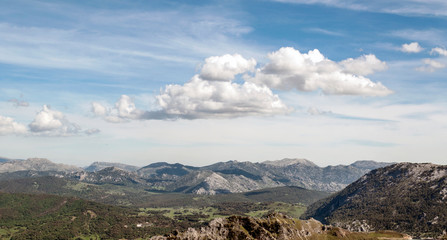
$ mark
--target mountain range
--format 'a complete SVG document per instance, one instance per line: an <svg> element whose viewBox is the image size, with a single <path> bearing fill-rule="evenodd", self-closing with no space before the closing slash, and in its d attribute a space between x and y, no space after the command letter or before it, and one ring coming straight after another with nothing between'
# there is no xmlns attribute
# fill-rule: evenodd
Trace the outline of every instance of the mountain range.
<svg viewBox="0 0 447 240"><path fill-rule="evenodd" d="M287 186L295 186L313 190L334 192L342 189L371 170L392 164L370 161L358 161L350 165L343 165L320 167L308 160L302 159L284 159L276 161L267 161L258 163L233 161L221 162L202 167L194 167L178 163L172 164L163 162L153 163L140 168L133 166L119 163L97 162L83 169L73 166L61 164L56 164L46 159L33 158L25 160L8 160L0 163L0 179L8 179L22 177L51 176L62 177L84 182L99 184L140 185L155 191L190 193L211 195L225 193L245 192L258 189Z"/></svg>

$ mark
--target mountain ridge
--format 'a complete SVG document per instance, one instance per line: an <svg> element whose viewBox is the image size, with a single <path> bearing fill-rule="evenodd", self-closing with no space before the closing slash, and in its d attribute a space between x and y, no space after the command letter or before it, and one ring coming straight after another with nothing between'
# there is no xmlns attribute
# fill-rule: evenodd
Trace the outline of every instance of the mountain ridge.
<svg viewBox="0 0 447 240"><path fill-rule="evenodd" d="M340 190L374 168L390 164L371 161L358 161L348 165L341 165L321 167L306 159L297 159L286 158L275 161L253 162L228 161L215 163L207 166L199 167L190 166L177 163L155 162L140 168L130 165L117 163L95 162L84 169L69 166L62 164L56 164L46 159L30 159L22 161L16 160L0 163L0 168L3 172L26 171L37 171L27 175L47 175L71 178L90 183L101 184L107 183L120 185L133 184L138 184L146 188L174 192L180 192L200 194L215 194L243 192L266 188L288 186L294 186L321 191L335 192ZM13 174L2 174L0 178L14 177ZM26 177L26 173L21 174Z"/></svg>

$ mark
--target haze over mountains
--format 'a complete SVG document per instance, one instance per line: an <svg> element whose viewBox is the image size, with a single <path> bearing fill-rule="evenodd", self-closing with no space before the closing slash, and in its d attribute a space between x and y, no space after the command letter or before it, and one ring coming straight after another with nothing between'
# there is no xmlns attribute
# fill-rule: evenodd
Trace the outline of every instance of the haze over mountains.
<svg viewBox="0 0 447 240"><path fill-rule="evenodd" d="M202 167L189 166L177 163L171 164L162 162L150 164L141 168L134 166L118 163L96 162L84 169L62 164L55 164L48 160L34 158L26 160L7 160L0 164L0 179L8 179L29 176L56 176L85 182L101 184L107 183L124 185L128 184L143 185L148 188L168 192L177 192L201 194L214 194L244 192L266 188L286 186L296 186L314 190L335 192L340 190L366 173L373 169L388 165L392 163L383 163L371 161L358 161L350 165L343 165L320 167L308 160L302 159L286 159L275 161L267 161L258 163L234 161L222 162Z"/></svg>

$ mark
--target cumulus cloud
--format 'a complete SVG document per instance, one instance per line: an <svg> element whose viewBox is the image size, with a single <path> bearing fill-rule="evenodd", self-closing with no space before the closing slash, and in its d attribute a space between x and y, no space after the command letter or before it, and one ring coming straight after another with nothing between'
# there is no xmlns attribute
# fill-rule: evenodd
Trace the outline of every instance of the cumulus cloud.
<svg viewBox="0 0 447 240"><path fill-rule="evenodd" d="M244 73L250 71L254 71L255 65L256 67L256 62L253 58L249 59L244 59L241 55L237 54L229 55L231 54L227 54L222 56L215 56L207 58L201 70L200 77L205 80L214 81L229 81L234 79L235 75Z"/></svg>
<svg viewBox="0 0 447 240"><path fill-rule="evenodd" d="M183 85L169 85L156 97L163 112L169 117L194 119L199 118L228 118L255 115L270 115L287 113L289 110L283 102L266 86L247 82L240 84L229 82L206 81L196 75L187 83Z"/></svg>
<svg viewBox="0 0 447 240"><path fill-rule="evenodd" d="M200 72L183 85L177 84L170 84L164 87L155 98L159 109L155 111L144 111L137 108L131 98L123 94L113 107L107 107L97 102L93 102L91 110L93 114L100 117L109 122L124 122L136 119L169 119L230 118L246 116L260 116L285 114L291 111L271 89L312 91L320 89L328 94L372 96L385 96L393 92L380 83L373 82L364 76L387 69L386 63L379 60L376 56L371 54L336 62L327 59L316 49L304 54L290 47L281 49L268 55L270 62L263 67L255 70L256 64L255 59L246 59L238 54L209 57L205 61ZM243 83L233 81L239 74L245 74ZM317 113L311 109L310 114ZM255 74L248 75L249 71Z"/></svg>
<svg viewBox="0 0 447 240"><path fill-rule="evenodd" d="M250 81L259 84L264 84L271 88L286 90L296 89L302 91L314 91L320 89L326 94L347 95L378 96L387 96L393 92L379 82L375 83L362 75L367 75L386 69L386 63L379 60L373 55L365 55L355 59L348 59L337 63L326 58L320 53L318 49L312 50L307 53L301 53L296 49L289 47L284 47L275 52L270 53L267 57L271 60L263 68L257 69L256 74L253 78L246 78Z"/></svg>
<svg viewBox="0 0 447 240"><path fill-rule="evenodd" d="M17 135L25 134L27 131L27 129L25 125L15 122L13 118L1 116L0 114L0 135L8 135L12 134Z"/></svg>
<svg viewBox="0 0 447 240"><path fill-rule="evenodd" d="M422 51L423 49L419 44L418 42L413 42L411 43L402 45L400 50L403 52L410 53L418 53Z"/></svg>
<svg viewBox="0 0 447 240"><path fill-rule="evenodd" d="M125 122L131 119L140 119L144 112L136 108L135 104L131 98L126 95L122 95L112 108L108 108L100 103L96 102L91 102L91 112L96 116L102 117L105 120L109 122L116 123Z"/></svg>
<svg viewBox="0 0 447 240"><path fill-rule="evenodd" d="M363 55L355 59L351 58L349 58L340 62L340 64L343 68L345 73L351 73L357 75L364 75L364 76L372 74L378 71L382 71L387 69L387 64L384 62L379 60L376 56L372 54L367 54L369 55Z"/></svg>
<svg viewBox="0 0 447 240"><path fill-rule="evenodd" d="M55 136L64 136L77 135L81 131L81 127L78 124L68 121L62 112L56 111L49 108L51 107L44 105L41 111L37 113L33 122L28 125L31 132L36 135Z"/></svg>
<svg viewBox="0 0 447 240"><path fill-rule="evenodd" d="M437 48L433 48L430 53L430 54L434 55L437 54L441 56L447 56L447 50L445 48L435 47Z"/></svg>
<svg viewBox="0 0 447 240"><path fill-rule="evenodd" d="M93 102L91 110L93 114L100 117L109 122L119 123L135 119L175 119L182 118L187 119L210 118L229 118L258 115L271 115L288 113L291 110L265 85L246 82L241 84L232 82L236 75L254 71L256 64L255 59L246 59L238 54L231 55L227 54L222 56L215 56L206 59L199 74L192 77L190 81L182 85L174 84L167 85L155 98L158 105L159 110L153 111L144 111L136 108L135 104L129 96L124 95L116 102L114 107L109 108L97 102Z"/></svg>
<svg viewBox="0 0 447 240"><path fill-rule="evenodd" d="M15 99L10 99L9 102L13 103L15 107L28 107L29 105L29 103L25 101L17 99L13 98Z"/></svg>
<svg viewBox="0 0 447 240"><path fill-rule="evenodd" d="M435 60L431 59L424 59L422 60L424 64L424 65L420 67L416 68L416 70L426 72L433 72L439 69L445 68L446 66L445 64Z"/></svg>

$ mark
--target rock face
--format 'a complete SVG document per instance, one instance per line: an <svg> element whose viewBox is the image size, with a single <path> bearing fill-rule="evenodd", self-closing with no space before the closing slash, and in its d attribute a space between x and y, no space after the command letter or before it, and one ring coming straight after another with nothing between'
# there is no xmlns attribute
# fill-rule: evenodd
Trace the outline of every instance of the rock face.
<svg viewBox="0 0 447 240"><path fill-rule="evenodd" d="M323 234L329 228L314 219L304 221L293 219L281 214L273 214L263 219L249 217L235 216L227 218L218 218L210 222L207 227L203 227L199 230L190 228L185 232L172 234L169 236L162 237L160 236L151 238L152 240L171 239L212 239L216 240L235 239L254 239L258 240L291 239L305 239L313 235Z"/></svg>
<svg viewBox="0 0 447 240"><path fill-rule="evenodd" d="M342 191L310 206L303 217L312 217L328 224L332 224L353 230L366 231L388 229L408 233L412 235L426 237L435 237L441 235L447 228L447 166L431 164L400 163L372 171L347 187Z"/></svg>
<svg viewBox="0 0 447 240"><path fill-rule="evenodd" d="M1 163L0 164L0 173L14 172L19 171L26 171L30 170L35 171L48 171L71 172L82 171L82 169L77 167L63 164L57 164L52 162L47 159L41 158L30 158L26 160L11 160Z"/></svg>
<svg viewBox="0 0 447 240"><path fill-rule="evenodd" d="M184 232L179 233L175 232L167 236L156 236L151 238L151 240L165 240L169 239L184 240L225 240L229 239L266 240L274 240L279 239L288 240L323 239L377 239L379 238L370 237L366 234L351 233L351 232L340 228L324 225L314 219L304 221L291 218L281 214L276 213L264 218L254 218L250 217L234 216L227 218L219 218L211 221L207 227L203 227L199 230L191 228ZM390 233L381 235L388 238L392 235L393 239L397 239L406 237L405 235L396 233Z"/></svg>

